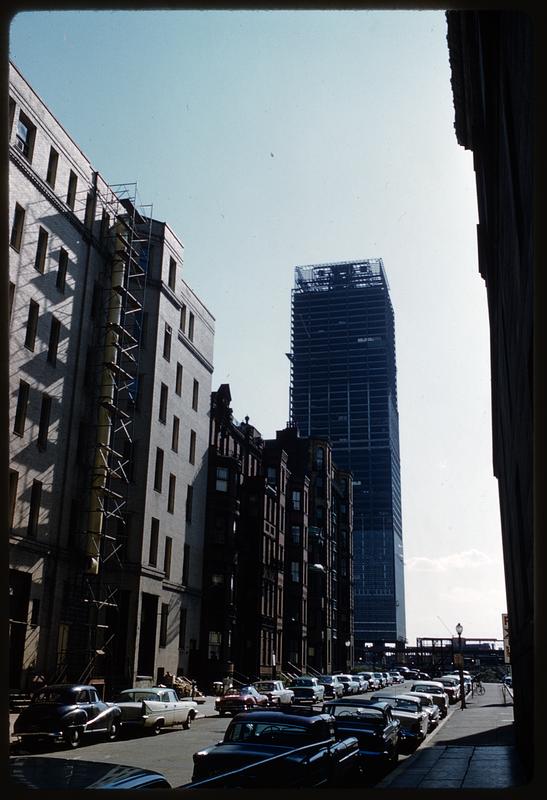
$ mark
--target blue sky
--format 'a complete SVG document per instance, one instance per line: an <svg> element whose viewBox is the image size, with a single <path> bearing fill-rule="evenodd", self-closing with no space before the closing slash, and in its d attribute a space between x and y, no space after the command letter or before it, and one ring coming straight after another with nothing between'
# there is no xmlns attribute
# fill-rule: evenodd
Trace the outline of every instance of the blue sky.
<svg viewBox="0 0 547 800"><path fill-rule="evenodd" d="M266 438L285 425L288 414L290 297L294 265L382 257L389 280L396 322L408 638L448 636L461 621L465 637L501 637L501 613L506 611L497 489L492 473L488 323L485 286L478 272L476 248L476 195L472 156L456 143L444 12L438 11L205 11L27 12L15 16L10 31L10 57L106 180L112 183L137 182L141 202L153 205L153 217L167 221L185 245L184 277L216 317L214 387L230 382L236 418L247 415Z"/></svg>

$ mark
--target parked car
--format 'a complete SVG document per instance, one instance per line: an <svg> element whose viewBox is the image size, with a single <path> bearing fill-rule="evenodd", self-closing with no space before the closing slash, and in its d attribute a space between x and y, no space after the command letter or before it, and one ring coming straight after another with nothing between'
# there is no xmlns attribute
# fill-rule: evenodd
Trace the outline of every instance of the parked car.
<svg viewBox="0 0 547 800"><path fill-rule="evenodd" d="M158 734L165 727L180 725L185 729L189 728L197 713L197 703L189 698L180 699L174 689L161 687L141 688L136 687L121 691L115 698L115 704L121 709L121 722L123 727L130 727L141 728L149 733Z"/></svg>
<svg viewBox="0 0 547 800"><path fill-rule="evenodd" d="M424 692L430 694L433 700L439 708L441 718L447 717L449 701L448 696L443 685L440 681L416 681L411 684L410 692Z"/></svg>
<svg viewBox="0 0 547 800"><path fill-rule="evenodd" d="M358 768L358 743L356 738L349 735L337 738L333 718L327 714L311 712L305 713L293 708L286 711L258 711L237 715L230 723L225 733L223 740L194 754L193 783L215 776L221 776L211 783L211 788L232 786L241 787L259 786L264 787L295 787L318 786L338 783ZM283 754L287 755L253 769L231 777L225 773ZM292 752L308 745L306 751Z"/></svg>
<svg viewBox="0 0 547 800"><path fill-rule="evenodd" d="M382 674L386 682L386 686L388 686L392 685L393 681L391 677L388 672L384 671L380 674Z"/></svg>
<svg viewBox="0 0 547 800"><path fill-rule="evenodd" d="M390 671L389 674L392 679L393 684L404 683L404 678L402 674L398 671Z"/></svg>
<svg viewBox="0 0 547 800"><path fill-rule="evenodd" d="M43 790L123 789L130 790L140 789L173 788L161 773L139 767L67 758L40 756L18 756L9 759L9 783L24 789Z"/></svg>
<svg viewBox="0 0 547 800"><path fill-rule="evenodd" d="M371 698L374 702L386 702L390 704L394 718L399 720L400 724L399 734L401 751L407 753L412 752L419 746L426 736L428 731L429 718L427 712L422 710L418 700L399 695L381 692L373 694Z"/></svg>
<svg viewBox="0 0 547 800"><path fill-rule="evenodd" d="M343 699L336 701L328 701L323 704L323 713L331 714L334 718L336 732L339 737L348 736L356 736L359 743L359 754L364 770L372 764L382 767L396 763L399 753L399 737L400 721L394 718L391 706L384 702L375 702L365 699Z"/></svg>
<svg viewBox="0 0 547 800"><path fill-rule="evenodd" d="M352 676L348 674L338 674L337 676L340 681L344 687L344 695L352 695L356 693L356 684L352 680Z"/></svg>
<svg viewBox="0 0 547 800"><path fill-rule="evenodd" d="M89 734L103 735L109 740L113 740L117 737L120 727L121 711L116 705L108 704L101 701L94 686L75 684L58 684L45 687L34 694L29 706L20 713L14 724L14 733L22 743L30 745L41 740L63 741L73 749L79 745L83 736Z"/></svg>
<svg viewBox="0 0 547 800"><path fill-rule="evenodd" d="M344 684L339 680L339 676L323 675L318 678L318 682L324 687L324 699L342 697L344 694Z"/></svg>
<svg viewBox="0 0 547 800"><path fill-rule="evenodd" d="M430 674L427 673L422 671L418 671L417 678L419 680L430 680L431 678Z"/></svg>
<svg viewBox="0 0 547 800"><path fill-rule="evenodd" d="M265 694L259 693L254 686L250 685L237 688L233 687L227 690L225 694L215 700L215 708L221 717L228 713L234 715L241 712L268 706L269 702L268 698Z"/></svg>
<svg viewBox="0 0 547 800"><path fill-rule="evenodd" d="M427 712L428 716L428 732L436 728L440 720L440 710L437 704L434 703L432 695L427 693L419 692L406 692L402 697L413 697L419 700L422 710Z"/></svg>
<svg viewBox="0 0 547 800"><path fill-rule="evenodd" d="M324 686L319 683L317 678L308 676L303 676L292 679L288 687L294 691L294 702L306 702L317 703L323 701L325 692Z"/></svg>
<svg viewBox="0 0 547 800"><path fill-rule="evenodd" d="M361 694L365 692L368 686L368 682L359 675L354 674L350 676L352 682L355 686L355 694Z"/></svg>
<svg viewBox="0 0 547 800"><path fill-rule="evenodd" d="M469 672L465 671L462 671L462 674L464 686L464 690L466 694L471 691L472 683L472 678ZM458 682L460 681L459 671L456 670L452 672L446 674L457 678Z"/></svg>
<svg viewBox="0 0 547 800"><path fill-rule="evenodd" d="M380 688L380 682L378 678L374 674L369 672L358 673L368 681L368 686L369 692Z"/></svg>
<svg viewBox="0 0 547 800"><path fill-rule="evenodd" d="M459 679L451 675L443 675L437 679L443 686L445 691L448 696L449 702L451 704L456 703L460 698L460 684Z"/></svg>
<svg viewBox="0 0 547 800"><path fill-rule="evenodd" d="M274 706L287 705L291 705L294 699L294 690L285 687L283 681L277 680L264 680L253 683L253 686L259 693L267 696L270 705Z"/></svg>
<svg viewBox="0 0 547 800"><path fill-rule="evenodd" d="M379 688L383 688L387 686L386 680L382 672L374 672L373 675L375 676L379 683Z"/></svg>

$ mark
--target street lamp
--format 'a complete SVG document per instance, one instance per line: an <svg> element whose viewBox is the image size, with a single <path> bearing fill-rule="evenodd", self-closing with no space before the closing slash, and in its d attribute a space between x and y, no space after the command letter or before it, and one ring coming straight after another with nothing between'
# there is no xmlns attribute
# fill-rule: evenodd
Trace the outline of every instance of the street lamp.
<svg viewBox="0 0 547 800"><path fill-rule="evenodd" d="M460 684L461 706L462 710L466 708L465 698L465 694L463 676L463 657L461 637L463 631L463 627L460 622L456 626L456 631L458 636L459 646L459 670Z"/></svg>
<svg viewBox="0 0 547 800"><path fill-rule="evenodd" d="M351 643L350 639L345 641L346 651L346 665L349 672L350 666L350 651Z"/></svg>

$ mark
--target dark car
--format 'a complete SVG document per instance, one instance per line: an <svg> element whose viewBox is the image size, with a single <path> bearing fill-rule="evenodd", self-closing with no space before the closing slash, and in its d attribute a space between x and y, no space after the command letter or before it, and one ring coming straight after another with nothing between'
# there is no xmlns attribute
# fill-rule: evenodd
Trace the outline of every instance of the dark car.
<svg viewBox="0 0 547 800"><path fill-rule="evenodd" d="M229 786L244 787L248 786L303 787L307 786L336 785L358 770L358 740L352 736L337 737L333 719L329 715L310 711L306 713L296 709L284 711L257 711L237 715L227 728L223 740L194 754L193 784L218 775L210 788ZM250 765L256 765L256 769L242 771L234 776L226 774Z"/></svg>
<svg viewBox="0 0 547 800"><path fill-rule="evenodd" d="M414 751L426 737L429 727L429 716L426 710L422 709L418 697L412 698L406 695L390 694L383 692L371 696L371 700L375 702L387 702L391 705L394 718L399 720L400 724L399 734L401 751L406 753Z"/></svg>
<svg viewBox="0 0 547 800"><path fill-rule="evenodd" d="M390 704L386 702L373 702L369 700L359 700L343 699L336 701L328 701L323 704L322 711L333 716L335 721L335 729L338 736L355 736L359 744L359 753L362 764L366 767L373 763L382 767L396 763L399 753L399 739L400 721L394 718Z"/></svg>
<svg viewBox="0 0 547 800"><path fill-rule="evenodd" d="M15 786L30 789L48 790L105 789L142 789L171 788L169 782L159 773L138 767L65 758L40 756L22 756L9 759L9 782Z"/></svg>
<svg viewBox="0 0 547 800"><path fill-rule="evenodd" d="M61 684L48 686L35 693L29 706L19 714L14 724L14 733L23 744L32 744L42 740L62 741L74 748L80 744L83 735L92 734L102 734L109 740L114 740L118 734L121 722L121 711L116 705L103 703L99 698L95 687L86 685Z"/></svg>
<svg viewBox="0 0 547 800"><path fill-rule="evenodd" d="M233 714L259 707L265 707L269 705L269 699L267 695L261 693L253 686L244 686L238 689L233 688L228 690L226 694L216 699L215 708L221 717L228 713Z"/></svg>

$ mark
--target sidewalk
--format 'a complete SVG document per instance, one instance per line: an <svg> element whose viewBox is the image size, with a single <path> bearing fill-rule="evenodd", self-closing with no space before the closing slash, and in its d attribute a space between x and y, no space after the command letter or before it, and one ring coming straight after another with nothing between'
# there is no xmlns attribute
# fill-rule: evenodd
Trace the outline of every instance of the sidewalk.
<svg viewBox="0 0 547 800"><path fill-rule="evenodd" d="M514 787L523 783L523 773L514 744L512 699L507 693L504 698L501 684L485 684L486 694L466 697L466 708L462 710L458 703L435 732L429 735L418 751L403 762L373 788L424 788L498 789Z"/></svg>

